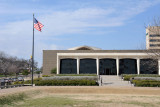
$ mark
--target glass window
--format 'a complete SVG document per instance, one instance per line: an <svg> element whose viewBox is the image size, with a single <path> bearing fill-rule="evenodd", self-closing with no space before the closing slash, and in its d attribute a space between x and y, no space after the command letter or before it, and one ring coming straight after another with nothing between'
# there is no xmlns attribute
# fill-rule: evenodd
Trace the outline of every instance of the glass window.
<svg viewBox="0 0 160 107"><path fill-rule="evenodd" d="M80 59L80 72L79 70L80 74L96 74L97 73L96 60L97 59Z"/></svg>
<svg viewBox="0 0 160 107"><path fill-rule="evenodd" d="M160 44L150 44L150 47L156 47L160 46Z"/></svg>
<svg viewBox="0 0 160 107"><path fill-rule="evenodd" d="M140 74L158 74L158 60L152 59L141 59L140 62Z"/></svg>
<svg viewBox="0 0 160 107"><path fill-rule="evenodd" d="M160 42L160 39L150 39L150 42Z"/></svg>
<svg viewBox="0 0 160 107"><path fill-rule="evenodd" d="M150 37L160 37L160 35L150 35Z"/></svg>
<svg viewBox="0 0 160 107"><path fill-rule="evenodd" d="M136 59L120 59L119 67L120 69L119 70L119 74L137 74L137 64Z"/></svg>
<svg viewBox="0 0 160 107"><path fill-rule="evenodd" d="M60 62L60 74L77 74L77 60L75 59L61 59Z"/></svg>

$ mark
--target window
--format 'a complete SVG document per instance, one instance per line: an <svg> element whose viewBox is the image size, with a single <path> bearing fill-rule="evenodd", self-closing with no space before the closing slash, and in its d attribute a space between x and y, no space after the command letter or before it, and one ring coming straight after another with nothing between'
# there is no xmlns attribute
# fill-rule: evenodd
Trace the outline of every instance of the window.
<svg viewBox="0 0 160 107"><path fill-rule="evenodd" d="M61 60L60 65L60 73L63 74L76 74L77 72L77 60L75 59L71 59L67 58L69 59L61 59L60 62Z"/></svg>
<svg viewBox="0 0 160 107"><path fill-rule="evenodd" d="M140 74L158 74L158 60L154 59L141 59L140 62Z"/></svg>
<svg viewBox="0 0 160 107"><path fill-rule="evenodd" d="M79 70L80 74L96 74L97 73L96 60L95 59L91 59L87 58L88 59L80 59L80 72Z"/></svg>
<svg viewBox="0 0 160 107"><path fill-rule="evenodd" d="M119 68L119 72L120 76L122 74L137 74L137 64L136 59L120 59Z"/></svg>
<svg viewBox="0 0 160 107"><path fill-rule="evenodd" d="M160 46L160 44L150 44L150 47L156 47Z"/></svg>
<svg viewBox="0 0 160 107"><path fill-rule="evenodd" d="M160 42L160 39L150 39L150 42Z"/></svg>
<svg viewBox="0 0 160 107"><path fill-rule="evenodd" d="M148 35L151 37L160 37L160 35Z"/></svg>

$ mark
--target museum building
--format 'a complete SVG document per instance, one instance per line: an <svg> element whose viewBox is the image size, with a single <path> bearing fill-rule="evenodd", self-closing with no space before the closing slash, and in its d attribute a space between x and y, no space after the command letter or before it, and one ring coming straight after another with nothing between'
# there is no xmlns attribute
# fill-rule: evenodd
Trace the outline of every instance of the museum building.
<svg viewBox="0 0 160 107"><path fill-rule="evenodd" d="M151 54L153 57L156 53L147 53L146 50L103 50L99 48L87 46L80 46L78 47L71 48L67 50L43 50L43 75L49 75L51 74L51 70L55 68L57 69L57 74L87 74L108 75L112 75L131 74L159 74L160 76L160 59L151 58ZM146 41L146 45L147 49L149 47L148 45L152 46L153 49L152 42L153 44L152 39L154 36L154 40L157 39L159 40L160 38L157 34L152 33L147 30L146 31L147 34L146 37L148 41ZM154 47L158 46L160 45L154 45ZM154 44L159 42L158 41L154 43Z"/></svg>

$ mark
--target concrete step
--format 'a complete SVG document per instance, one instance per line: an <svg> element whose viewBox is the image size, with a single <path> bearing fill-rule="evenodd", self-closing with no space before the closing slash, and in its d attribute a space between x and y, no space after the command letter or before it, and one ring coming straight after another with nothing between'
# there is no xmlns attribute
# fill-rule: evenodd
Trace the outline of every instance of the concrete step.
<svg viewBox="0 0 160 107"><path fill-rule="evenodd" d="M102 84L100 85L105 86L124 86L127 87L125 86L130 87L133 85L129 84L131 83L127 81L123 81L119 76L113 75L115 76L111 75L102 75L100 76Z"/></svg>

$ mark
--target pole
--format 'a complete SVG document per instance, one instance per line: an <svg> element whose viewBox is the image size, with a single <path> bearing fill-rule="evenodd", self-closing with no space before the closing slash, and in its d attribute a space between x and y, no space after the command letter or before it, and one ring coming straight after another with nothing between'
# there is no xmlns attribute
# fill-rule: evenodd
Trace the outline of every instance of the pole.
<svg viewBox="0 0 160 107"><path fill-rule="evenodd" d="M32 87L33 85L33 78L34 66L34 12L33 14L33 37L32 50Z"/></svg>

